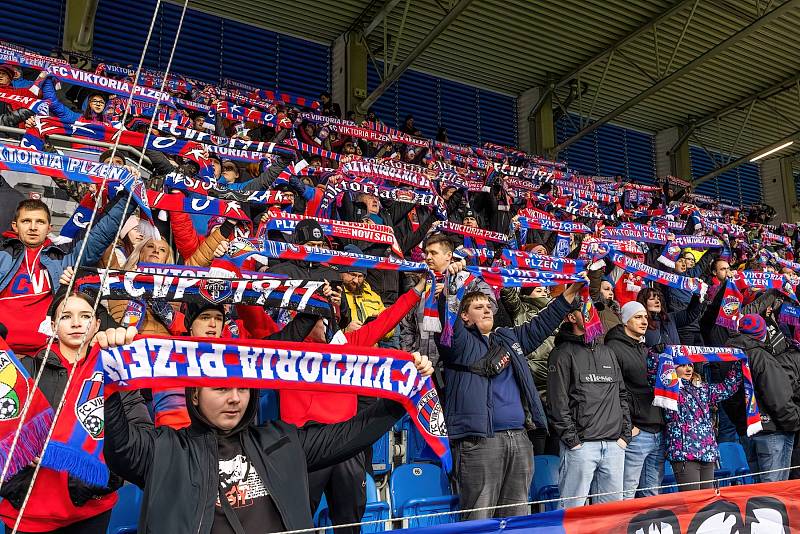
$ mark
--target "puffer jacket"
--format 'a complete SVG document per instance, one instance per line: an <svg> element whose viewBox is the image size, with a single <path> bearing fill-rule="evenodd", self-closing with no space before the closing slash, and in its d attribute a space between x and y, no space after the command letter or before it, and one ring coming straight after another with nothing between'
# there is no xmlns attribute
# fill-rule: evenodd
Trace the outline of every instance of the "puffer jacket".
<svg viewBox="0 0 800 534"><path fill-rule="evenodd" d="M555 347L549 357L548 391L548 414L551 426L561 441L570 449L586 441L615 441L620 438L630 443L632 429L625 384L616 356L605 344L586 344L583 336L578 336L563 327L556 337Z"/></svg>
<svg viewBox="0 0 800 534"><path fill-rule="evenodd" d="M520 326L527 323L539 314L549 303L548 299L535 298L521 294L518 288L502 288L500 294L502 302L507 308L512 317L515 326ZM533 351L526 355L529 367L533 377L535 385L543 404L546 404L548 361L549 354L554 347L555 337L550 335Z"/></svg>
<svg viewBox="0 0 800 534"><path fill-rule="evenodd" d="M793 387L790 378L774 355L769 344L756 340L749 336L737 333L728 340L727 346L741 349L747 354L752 377L755 396L761 414L762 432L795 432L800 430L800 409L793 399ZM746 435L747 428L744 393L740 391L723 404L723 408L736 427L738 435Z"/></svg>
<svg viewBox="0 0 800 534"><path fill-rule="evenodd" d="M712 421L711 411L716 404L730 397L738 390L741 379L741 367L738 363L731 366L724 382L715 384L703 382L694 383L682 378L677 401L678 411L665 410L667 434L667 458L671 461L690 461L715 462L719 457L719 453Z"/></svg>
<svg viewBox="0 0 800 534"><path fill-rule="evenodd" d="M605 344L615 355L622 373L632 425L650 433L659 433L663 430L664 422L662 410L652 404L654 397L654 391L648 377L648 351L643 342L630 337L625 331L625 327L620 323L605 335Z"/></svg>

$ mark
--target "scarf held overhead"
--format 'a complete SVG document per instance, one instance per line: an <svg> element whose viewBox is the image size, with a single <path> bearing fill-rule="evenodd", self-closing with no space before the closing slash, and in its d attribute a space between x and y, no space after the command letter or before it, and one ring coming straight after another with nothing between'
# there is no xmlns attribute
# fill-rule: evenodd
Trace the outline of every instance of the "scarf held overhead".
<svg viewBox="0 0 800 534"><path fill-rule="evenodd" d="M384 225L357 223L348 221L341 221L316 217L315 219L320 225L325 235L343 239L349 239L387 245L399 258L403 256L392 227ZM282 213L269 218L264 226L265 230L276 230L284 232L293 232L298 222L305 219L305 216Z"/></svg>
<svg viewBox="0 0 800 534"><path fill-rule="evenodd" d="M141 178L125 168L57 154L17 148L0 144L0 170L7 170L37 174L66 179L71 181L101 185L104 179L110 182L115 182L128 192L137 203L145 216L152 221L152 216L148 202L145 188Z"/></svg>
<svg viewBox="0 0 800 534"><path fill-rule="evenodd" d="M678 402L681 384L676 371L676 366L706 362L741 362L744 387L747 423L747 435L752 436L762 430L760 414L754 393L752 377L746 353L739 348L690 346L680 345L667 345L663 353L659 355L658 371L656 375L655 395L653 405L674 411L678 411Z"/></svg>
<svg viewBox="0 0 800 534"><path fill-rule="evenodd" d="M322 293L323 281L276 279L249 279L213 278L202 276L192 277L146 274L133 271L108 271L105 283L101 288L101 276L88 276L75 281L78 289L88 288L99 290L102 298L127 300L132 299L163 299L167 301L221 304L242 304L264 306L270 308L282 308L324 316L330 316L330 305Z"/></svg>
<svg viewBox="0 0 800 534"><path fill-rule="evenodd" d="M348 267L354 267L370 269L393 270L403 272L412 272L427 271L428 267L425 263L409 261L392 257L380 257L363 254L341 251L337 251L321 247L289 244L277 241L263 240L263 247L260 254L268 258L324 263Z"/></svg>
<svg viewBox="0 0 800 534"><path fill-rule="evenodd" d="M108 394L120 390L195 386L210 387L238 387L263 389L336 391L390 399L403 405L426 441L442 460L446 470L450 470L451 462L443 411L431 379L419 375L410 354L395 350L349 346L339 347L322 344L261 341L249 340L245 343L232 340L216 342L190 338L173 339L157 337L139 338L130 345L100 351Z"/></svg>
<svg viewBox="0 0 800 534"><path fill-rule="evenodd" d="M627 256L613 249L608 252L608 256L615 265L627 272L638 275L645 279L677 289L684 290L704 296L708 286L701 279L682 276L674 273L670 273L656 269L648 265Z"/></svg>

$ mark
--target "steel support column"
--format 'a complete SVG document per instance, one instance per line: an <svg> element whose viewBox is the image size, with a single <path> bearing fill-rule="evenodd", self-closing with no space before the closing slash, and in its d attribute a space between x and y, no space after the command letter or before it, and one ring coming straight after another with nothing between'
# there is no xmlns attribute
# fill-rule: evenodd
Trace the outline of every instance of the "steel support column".
<svg viewBox="0 0 800 534"><path fill-rule="evenodd" d="M553 93L542 90L543 98L538 99L532 111L528 117L528 121L530 136L530 144L529 148L532 153L546 156L555 144L556 138L553 109Z"/></svg>
<svg viewBox="0 0 800 534"><path fill-rule="evenodd" d="M67 0L65 8L61 49L66 52L74 52L84 56L90 55L93 47L94 23L99 0Z"/></svg>
<svg viewBox="0 0 800 534"><path fill-rule="evenodd" d="M377 100L405 71L427 48L459 15L465 9L471 4L473 0L460 0L451 10L426 36L408 55L405 59L390 72L376 89L371 93L367 97L357 108L358 113L365 113Z"/></svg>
<svg viewBox="0 0 800 534"><path fill-rule="evenodd" d="M668 154L670 165L670 175L689 180L691 179L691 164L688 139L681 144L676 146L675 150L671 150ZM680 132L682 128L678 127L678 131Z"/></svg>
<svg viewBox="0 0 800 534"><path fill-rule="evenodd" d="M800 6L800 0L790 0L774 9L696 58L630 99L560 144L554 148L556 152L562 150L586 135L619 116L642 101L646 99L707 61L719 55L735 44L791 10Z"/></svg>

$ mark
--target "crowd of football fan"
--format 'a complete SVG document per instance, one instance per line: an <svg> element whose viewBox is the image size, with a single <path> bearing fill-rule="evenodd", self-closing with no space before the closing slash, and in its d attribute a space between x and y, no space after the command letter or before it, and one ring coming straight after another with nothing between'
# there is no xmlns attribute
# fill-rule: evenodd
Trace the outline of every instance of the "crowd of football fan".
<svg viewBox="0 0 800 534"><path fill-rule="evenodd" d="M559 486L562 507L582 506L591 492L603 494L594 503L658 494L668 460L683 491L712 487L720 440L741 442L753 472L768 471L758 481L786 480L800 421L800 337L781 311L795 299L799 265L793 262L799 234L796 225L770 225L770 207L734 207L695 193L677 178L646 186L620 178L584 177L511 148L488 144L478 148L449 143L446 128L428 140L409 115L397 129L387 127L371 112L357 120L322 93L317 102L265 97L263 92L174 83L170 96L196 105L163 109L150 135L172 138L165 122L224 138L283 147L260 158L217 156L210 140L198 159L146 148L145 187L162 192L167 174L196 178L220 191L280 191L279 203L242 203L247 218L154 209L151 221L122 193L113 196L91 184L55 179L74 201L98 210L92 226L68 239L53 234L49 208L43 200L23 197L0 178L0 221L6 231L0 242L0 320L3 337L54 407L77 386L67 378L91 358L93 344L109 347L130 343L136 333L180 337L262 339L401 349L414 355L419 372L431 375L441 398L454 466L449 478L462 510L464 519L527 514L535 454L560 455ZM395 403L344 393L288 389L277 392L279 420L256 425L258 390L208 387L116 394L106 398L104 456L112 475L108 487L91 487L65 473L40 469L19 531L105 533L118 490L126 480L145 489L139 528L148 532L275 532L309 527L324 490L334 525L361 521L365 505L364 477L371 467L370 446L406 412ZM322 291L335 313L332 318L251 305L103 299L94 314L95 293L65 289L98 268L135 271L140 263L231 269L230 243L255 237L382 258L392 256L425 263L432 275L287 259L250 259L243 269L300 280L326 281ZM60 81L37 70L7 63L0 65L0 90L47 101L49 118L147 133L153 106L134 106L125 117L125 98ZM671 272L709 284L705 293L655 283L640 273L623 271L607 257L589 261L602 230L632 223L681 235L717 236L723 248L680 250ZM677 412L653 406L658 357L668 345L735 347L746 352L764 430L748 437L741 363L726 362L676 366L680 388ZM499 267L504 248L538 259L588 260L585 281L550 287L490 285L470 267ZM368 161L430 178L435 203L336 189L353 161ZM744 288L737 329L717 325L727 286L742 270L783 274L786 288ZM82 150L85 158L135 169L138 158L120 149L99 149L75 132L70 147L42 136L46 150ZM2 484L0 515L10 533L32 480L33 464ZM395 244L330 235L319 218L392 229ZM43 117L9 100L0 102L0 124L35 132ZM425 300L433 277L439 322L456 311L450 343L442 343L440 329L427 328ZM671 271L656 261L669 245L630 242L625 254L660 270ZM585 223L591 233L566 234L523 225L520 218ZM587 342L584 282L602 324L602 335ZM275 121L236 120L226 101L276 117ZM362 179L389 193L420 190L385 176ZM288 232L268 225L288 213L305 216ZM511 178L531 184L530 190L508 186ZM136 305L143 307L133 327L129 316ZM507 242L494 241L486 231L507 235ZM199 195L184 189L167 189L168 194ZM9 145L22 135L5 133Z"/></svg>

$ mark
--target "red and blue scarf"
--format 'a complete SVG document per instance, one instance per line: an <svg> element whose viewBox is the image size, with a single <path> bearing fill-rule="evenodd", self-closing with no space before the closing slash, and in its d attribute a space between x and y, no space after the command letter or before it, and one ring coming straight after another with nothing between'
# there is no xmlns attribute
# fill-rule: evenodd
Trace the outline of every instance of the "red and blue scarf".
<svg viewBox="0 0 800 534"><path fill-rule="evenodd" d="M87 484L93 486L104 487L108 485L109 472L103 456L104 422L104 386L102 362L94 349L87 357L78 361L75 366L72 382L65 395L64 406L56 422L51 440L41 457L41 465L56 471L65 471Z"/></svg>
<svg viewBox="0 0 800 534"><path fill-rule="evenodd" d="M760 414L754 393L752 377L746 353L738 348L689 346L681 345L668 345L659 357L659 364L654 391L655 395L653 405L674 411L678 411L678 401L681 384L675 368L679 365L692 364L707 362L730 362L741 361L745 398L747 425L747 435L752 436L762 430Z"/></svg>
<svg viewBox="0 0 800 534"><path fill-rule="evenodd" d="M263 240L260 254L268 258L322 263L347 267L353 267L369 269L390 270L402 272L413 272L428 271L426 263L415 262L391 257L381 257L342 251L337 251L320 247L289 244L282 242L267 240Z"/></svg>
<svg viewBox="0 0 800 534"><path fill-rule="evenodd" d="M133 98L150 103L159 103L166 106L175 107L174 101L168 93L139 85L133 86L130 82L117 80L92 73L68 65L52 64L47 67L46 71L60 80L72 84L107 93L128 97L133 93Z"/></svg>
<svg viewBox="0 0 800 534"><path fill-rule="evenodd" d="M146 218L152 220L152 216L147 199L146 190L141 178L125 168L52 153L18 148L0 144L0 170L6 170L44 175L84 183L89 183L99 185L103 183L104 177L108 182L120 184L129 193L139 206L142 213Z"/></svg>
<svg viewBox="0 0 800 534"><path fill-rule="evenodd" d="M220 340L216 342L206 339L186 338L174 339L151 336L135 340L131 345L100 351L98 360L102 361L107 395L119 390L158 389L181 387L232 387L266 389L294 389L349 393L393 400L404 406L426 442L441 459L446 469L450 471L451 461L442 407L431 379L418 374L411 355L401 351L369 347L249 340Z"/></svg>
<svg viewBox="0 0 800 534"><path fill-rule="evenodd" d="M339 238L383 244L389 246L394 254L402 258L403 254L397 241L392 227L384 225L369 224L346 221L341 221L316 217L315 219L320 225L325 235ZM275 230L292 233L299 221L306 219L305 216L283 213L271 216L259 230Z"/></svg>
<svg viewBox="0 0 800 534"><path fill-rule="evenodd" d="M19 89L7 87L2 87L0 90L0 102L6 103L13 109L25 108L31 110L37 115L41 115L45 116L49 114L49 102L41 100L27 89Z"/></svg>
<svg viewBox="0 0 800 534"><path fill-rule="evenodd" d="M587 270L587 261L562 258L514 250L504 249L501 253L501 259L511 267L521 269L528 269L562 273L567 274L574 274Z"/></svg>
<svg viewBox="0 0 800 534"><path fill-rule="evenodd" d="M6 469L5 482L40 456L50 427L52 425L54 413L47 400L39 390L34 388L34 381L4 341L0 338L0 469ZM12 451L12 444L17 433L17 442ZM24 421L20 419L27 408Z"/></svg>
<svg viewBox="0 0 800 534"><path fill-rule="evenodd" d="M101 277L96 275L87 276L77 280L75 285L78 290L89 288L99 292L102 298L121 300L138 299L151 300L162 299L167 301L220 304L238 304L255 305L271 308L283 308L327 317L332 313L329 301L322 293L323 281L306 280L225 278L202 276L179 276L141 273L136 271L113 271L109 270L104 284L101 287Z"/></svg>
<svg viewBox="0 0 800 534"><path fill-rule="evenodd" d="M698 278L687 277L659 270L625 255L613 249L608 252L608 256L615 265L627 272L640 276L644 279L674 288L679 289L704 296L708 286L705 282Z"/></svg>

